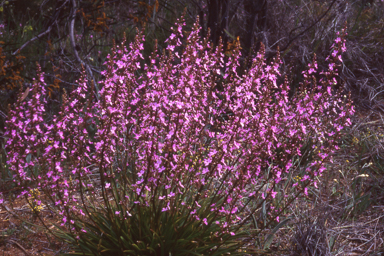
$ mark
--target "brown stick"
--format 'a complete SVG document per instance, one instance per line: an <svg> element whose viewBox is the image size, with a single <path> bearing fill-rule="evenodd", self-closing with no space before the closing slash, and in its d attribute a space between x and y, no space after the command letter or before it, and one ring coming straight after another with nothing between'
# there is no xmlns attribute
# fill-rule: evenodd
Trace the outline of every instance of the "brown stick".
<svg viewBox="0 0 384 256"><path fill-rule="evenodd" d="M8 239L7 242L15 245L24 252L24 254L28 256L32 254L30 254L28 253L25 248L20 245L19 243L12 239Z"/></svg>

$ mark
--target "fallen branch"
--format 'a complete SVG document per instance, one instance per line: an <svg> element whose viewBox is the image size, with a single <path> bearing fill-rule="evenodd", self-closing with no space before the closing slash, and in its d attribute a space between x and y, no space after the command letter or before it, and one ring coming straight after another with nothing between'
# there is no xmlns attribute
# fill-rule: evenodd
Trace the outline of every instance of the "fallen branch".
<svg viewBox="0 0 384 256"><path fill-rule="evenodd" d="M16 55L18 53L30 43L38 39L47 34L51 31L52 27L51 25L46 31L42 33L31 39L22 45L19 49L12 53L12 55Z"/></svg>
<svg viewBox="0 0 384 256"><path fill-rule="evenodd" d="M10 243L14 244L15 245L24 252L24 254L28 256L32 254L30 254L28 253L25 248L20 245L19 243L12 239L8 239L7 242Z"/></svg>

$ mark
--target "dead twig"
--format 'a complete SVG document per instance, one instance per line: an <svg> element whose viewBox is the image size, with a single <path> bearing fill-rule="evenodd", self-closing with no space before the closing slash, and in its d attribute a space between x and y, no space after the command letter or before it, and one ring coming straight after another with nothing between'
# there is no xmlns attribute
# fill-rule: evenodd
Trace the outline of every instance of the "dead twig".
<svg viewBox="0 0 384 256"><path fill-rule="evenodd" d="M28 253L25 248L20 245L19 243L12 239L8 239L7 242L15 245L21 250L25 253L24 254L28 256L32 254L30 254Z"/></svg>
<svg viewBox="0 0 384 256"><path fill-rule="evenodd" d="M53 26L49 26L49 28L44 32L31 39L25 43L18 49L14 52L13 51L12 55L16 55L18 53L30 43L38 39L47 34L51 31L52 27Z"/></svg>

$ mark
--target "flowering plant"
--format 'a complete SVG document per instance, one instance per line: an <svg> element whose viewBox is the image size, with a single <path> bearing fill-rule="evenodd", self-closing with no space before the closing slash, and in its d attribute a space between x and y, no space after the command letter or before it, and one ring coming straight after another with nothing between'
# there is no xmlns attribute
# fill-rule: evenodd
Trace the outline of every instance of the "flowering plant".
<svg viewBox="0 0 384 256"><path fill-rule="evenodd" d="M70 94L70 100L64 95L61 113L48 119L44 112L45 96L43 73L35 81L30 101L19 100L10 113L6 131L9 168L14 172L14 181L25 191L20 194L28 198L28 190L39 189L45 196L40 202L61 218L62 235L84 253L91 244L95 247L86 253L101 255L117 250L116 254L128 253L133 255L171 253L182 255L181 245L186 254L193 252L213 255L236 250L242 245L237 238L244 233L242 228L263 208L266 225L278 222L288 205L299 196L307 193L307 186L316 184L316 177L320 177L337 146L342 129L350 124L349 117L354 111L350 100L335 88L338 64L344 47L344 32L335 41L329 61L328 71L321 74L323 78L316 80L317 66L315 58L304 73L305 80L300 90L289 99L289 82L286 77L282 84L278 84L280 61L278 54L270 65L265 63L263 46L244 75L238 75L240 54L239 43L227 58L221 43L214 49L206 38L200 42L198 20L187 37L183 31L184 21L180 18L167 42L168 46L160 55L156 48L146 64L142 55L144 36L138 32L135 41L126 46L126 42L114 47L107 59L99 102L94 98L84 74L78 82L79 86ZM309 159L305 164L299 162L305 156ZM192 234L199 234L200 240Z"/></svg>

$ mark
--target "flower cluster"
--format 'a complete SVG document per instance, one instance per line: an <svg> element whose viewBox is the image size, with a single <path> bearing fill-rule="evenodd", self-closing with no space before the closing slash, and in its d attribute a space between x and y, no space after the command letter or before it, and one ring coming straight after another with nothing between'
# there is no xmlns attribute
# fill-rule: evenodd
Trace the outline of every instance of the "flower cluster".
<svg viewBox="0 0 384 256"><path fill-rule="evenodd" d="M39 213L43 208L43 207L40 200L40 191L37 189L30 190L29 199L29 205L31 209L34 213Z"/></svg>
<svg viewBox="0 0 384 256"><path fill-rule="evenodd" d="M156 49L146 62L142 55L144 36L140 32L128 48L125 42L113 48L107 59L99 102L94 98L84 75L78 82L79 86L72 93L69 101L65 95L61 112L49 120L44 115L45 96L43 74L35 81L30 101L20 99L10 112L6 130L8 157L8 164L14 173L15 182L27 192L33 187L45 192L50 203L45 204L62 217L64 224L81 234L84 229L74 224L79 217L88 215L87 202L98 202L109 209L112 199L119 208L110 213L116 217L127 218L140 207L153 207L155 214L165 213L174 214L182 212L203 226L219 225L223 231L232 234L230 226L243 224L264 203L279 198L279 206L268 205L273 210L270 219L277 220L283 208L299 195L307 192L307 186L315 183L316 177L321 175L337 146L343 127L350 125L350 117L354 111L350 100L336 86L337 68L344 50L344 32L334 42L328 68L320 80L315 58L303 75L305 79L300 89L290 99L288 78L279 85L281 61L278 54L270 64L265 62L263 45L244 75L239 75L240 44L235 40L232 55L226 56L222 44L214 49L207 39L200 41L200 29L198 20L189 34L183 32L184 21L180 18L167 42L168 46L161 55ZM293 185L293 192L285 188ZM288 177L301 177L290 181ZM103 201L98 200L98 195L102 195ZM306 165L300 162L305 157Z"/></svg>

